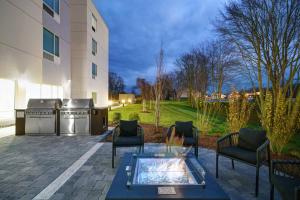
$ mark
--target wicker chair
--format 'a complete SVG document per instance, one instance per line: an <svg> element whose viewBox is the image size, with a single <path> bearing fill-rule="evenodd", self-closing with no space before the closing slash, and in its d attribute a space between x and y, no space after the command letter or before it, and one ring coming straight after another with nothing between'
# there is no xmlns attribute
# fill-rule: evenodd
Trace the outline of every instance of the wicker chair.
<svg viewBox="0 0 300 200"><path fill-rule="evenodd" d="M173 128L178 129L174 131L176 131L179 129L180 129L184 132L182 133L181 133L184 137L183 145L186 146L193 146L194 148L194 152L196 157L198 157L198 141L199 133L197 128L192 125L192 122L175 122L175 124L170 126L167 132L167 136L169 139L172 133ZM184 126L186 126L187 125L191 125L191 133L187 133L187 131L190 129L188 128L184 130ZM167 150L169 151L171 147L169 146L166 147L168 148Z"/></svg>
<svg viewBox="0 0 300 200"><path fill-rule="evenodd" d="M273 200L274 198L274 186L278 190L283 200L299 200L300 198L300 160L273 160L271 166L271 180L270 178L271 184L270 199Z"/></svg>
<svg viewBox="0 0 300 200"><path fill-rule="evenodd" d="M116 155L116 148L121 147L139 147L139 152L144 152L144 132L143 128L139 125L138 126L137 121L127 121L121 120L119 125L116 126L113 131L112 136L112 168L114 168L114 158Z"/></svg>
<svg viewBox="0 0 300 200"><path fill-rule="evenodd" d="M257 197L259 189L259 169L264 161L268 161L268 164L270 164L270 157L269 140L267 139L264 131L257 131L249 129L242 129L236 133L232 133L221 138L217 140L216 163L216 178L218 178L218 159L220 155L231 159L232 163L232 167L234 170L234 160L236 160L256 167L256 175L255 196Z"/></svg>

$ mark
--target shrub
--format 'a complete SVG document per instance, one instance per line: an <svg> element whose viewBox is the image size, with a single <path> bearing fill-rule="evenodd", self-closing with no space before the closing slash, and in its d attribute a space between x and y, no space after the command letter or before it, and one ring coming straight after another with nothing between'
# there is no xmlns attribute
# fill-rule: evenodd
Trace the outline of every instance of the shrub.
<svg viewBox="0 0 300 200"><path fill-rule="evenodd" d="M140 121L140 118L138 113L134 112L132 113L130 113L129 116L129 120L135 120Z"/></svg>
<svg viewBox="0 0 300 200"><path fill-rule="evenodd" d="M121 119L121 113L113 113L113 117L112 121L114 125L119 124L119 123Z"/></svg>
<svg viewBox="0 0 300 200"><path fill-rule="evenodd" d="M261 118L262 125L267 132L268 137L270 141L272 151L279 153L281 153L283 149L289 142L292 137L296 132L299 125L300 111L300 94L298 94L297 98L294 100L290 97L287 98L282 90L280 89L276 99L269 90L267 91L265 97L265 101L262 107L262 111Z"/></svg>
<svg viewBox="0 0 300 200"><path fill-rule="evenodd" d="M248 101L247 96L246 98L243 94L241 97L236 97L229 99L229 105L227 113L227 122L228 128L230 132L237 132L242 128L246 127L247 124L250 118L250 116L252 108L251 104Z"/></svg>
<svg viewBox="0 0 300 200"><path fill-rule="evenodd" d="M218 112L221 110L222 106L221 104L217 102L213 103L210 103L206 101L200 100L196 106L197 108L197 121L198 127L199 127L201 132L205 134L209 134L208 133L212 128L213 121L215 118Z"/></svg>

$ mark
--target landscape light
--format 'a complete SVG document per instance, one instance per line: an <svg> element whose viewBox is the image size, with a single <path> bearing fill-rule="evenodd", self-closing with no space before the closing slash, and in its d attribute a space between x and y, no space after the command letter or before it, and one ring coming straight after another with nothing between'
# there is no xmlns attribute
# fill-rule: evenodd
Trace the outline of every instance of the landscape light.
<svg viewBox="0 0 300 200"><path fill-rule="evenodd" d="M130 99L128 99L128 103L132 103L132 100Z"/></svg>
<svg viewBox="0 0 300 200"><path fill-rule="evenodd" d="M122 102L124 108L125 101L124 98L121 102Z"/></svg>

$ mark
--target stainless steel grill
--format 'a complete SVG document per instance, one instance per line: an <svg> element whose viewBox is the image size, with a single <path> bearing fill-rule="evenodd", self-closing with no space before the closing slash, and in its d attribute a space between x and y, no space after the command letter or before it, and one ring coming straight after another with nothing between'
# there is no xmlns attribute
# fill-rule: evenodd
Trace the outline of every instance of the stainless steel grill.
<svg viewBox="0 0 300 200"><path fill-rule="evenodd" d="M62 107L60 113L60 133L63 134L68 134L87 135L91 134L91 112L92 114L94 108L94 104L92 99L65 99L64 98Z"/></svg>
<svg viewBox="0 0 300 200"><path fill-rule="evenodd" d="M27 104L27 108L25 111L25 134L28 135L57 135L58 133L58 109L61 107L62 103L60 99L30 99Z"/></svg>
<svg viewBox="0 0 300 200"><path fill-rule="evenodd" d="M64 99L62 107L60 111L60 134L65 135L63 134L72 135L98 135L102 133L108 129L107 125L108 111L107 107L103 108L95 108L94 105L93 99Z"/></svg>

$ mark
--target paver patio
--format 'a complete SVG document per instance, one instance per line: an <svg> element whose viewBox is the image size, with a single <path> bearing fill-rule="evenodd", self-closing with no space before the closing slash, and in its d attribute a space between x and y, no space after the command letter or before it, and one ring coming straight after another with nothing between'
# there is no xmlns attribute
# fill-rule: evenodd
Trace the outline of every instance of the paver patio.
<svg viewBox="0 0 300 200"><path fill-rule="evenodd" d="M100 141L101 137L84 136L66 137L33 137L25 136L21 137L9 136L0 139L0 199L31 199L35 197L92 147ZM91 200L96 199L104 199L111 183L123 153L137 150L134 148L124 148L118 149L115 163L116 169L111 169L111 143L105 143L88 159L51 197L51 199L87 199ZM254 197L255 168L238 162L235 165L235 170L231 170L231 160L221 157L219 165L220 169L219 174L220 178L217 181L229 195L234 200L238 200L265 199L269 199L269 189L268 172L266 167L261 167L260 186L260 191L258 199ZM215 151L201 148L199 151L199 158L208 170L214 175L215 173ZM146 144L145 149L146 152L161 152L165 150L165 146L161 144ZM279 199L278 194L276 194L276 199Z"/></svg>

